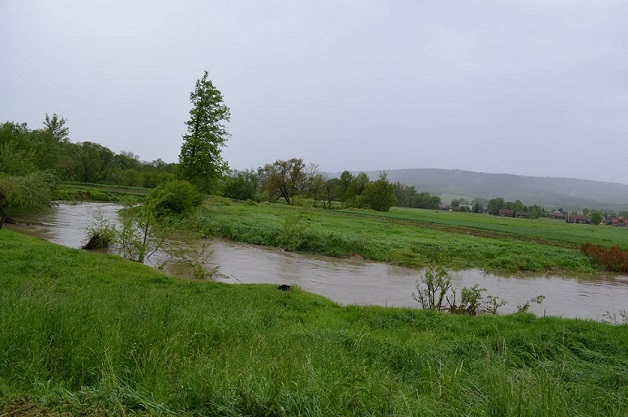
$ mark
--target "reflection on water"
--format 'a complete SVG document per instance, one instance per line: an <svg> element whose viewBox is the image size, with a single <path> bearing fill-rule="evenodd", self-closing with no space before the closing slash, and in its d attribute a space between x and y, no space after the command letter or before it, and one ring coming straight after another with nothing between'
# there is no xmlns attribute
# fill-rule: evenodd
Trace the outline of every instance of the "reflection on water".
<svg viewBox="0 0 628 417"><path fill-rule="evenodd" d="M121 206L116 204L108 203L91 203L69 204L62 203L53 207L50 213L31 219L33 224L29 225L14 225L10 228L31 235L40 237L49 241L71 248L80 248L86 241L86 235L88 227L92 226L96 222L96 218L100 213L104 219L110 219L117 221L117 213Z"/></svg>
<svg viewBox="0 0 628 417"><path fill-rule="evenodd" d="M320 294L342 304L360 304L417 307L412 294L421 271L378 263L356 260L348 260L296 254L268 248L219 240L214 240L211 245L209 253L203 261L208 268L218 266L223 277L217 280L233 283L268 283L297 285L308 291ZM552 276L504 277L484 273L478 270L452 271L452 284L454 288L470 287L477 283L490 294L507 300L508 304L499 310L504 313L516 311L517 305L539 295L547 297L541 306L532 304L530 311L540 315L589 318L600 320L606 312L614 313L628 309L628 276L603 275L585 278L564 278ZM100 212L106 218L116 218L119 207L113 204L86 203L77 205L60 204L50 215L40 218L41 226L20 226L19 229L69 247L79 248L84 240L87 226L93 223L95 215Z"/></svg>

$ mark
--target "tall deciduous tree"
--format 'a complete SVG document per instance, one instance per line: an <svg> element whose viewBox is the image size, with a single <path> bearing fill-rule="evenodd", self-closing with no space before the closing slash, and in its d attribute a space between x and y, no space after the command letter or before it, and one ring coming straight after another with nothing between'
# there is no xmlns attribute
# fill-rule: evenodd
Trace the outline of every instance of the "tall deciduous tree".
<svg viewBox="0 0 628 417"><path fill-rule="evenodd" d="M229 135L222 121L230 121L230 109L224 104L222 94L208 78L208 74L205 70L203 77L197 81L194 91L189 95L192 106L190 113L190 118L186 123L188 132L183 137L183 143L179 157L181 176L197 186L201 191L210 192L216 188L218 180L227 169L227 163L222 159L221 149L225 144Z"/></svg>
<svg viewBox="0 0 628 417"><path fill-rule="evenodd" d="M286 161L278 160L272 164L266 164L260 171L264 190L268 193L269 200L273 201L281 197L289 204L293 204L295 196L302 192L306 185L308 176L305 169L305 165L302 159L293 158Z"/></svg>
<svg viewBox="0 0 628 417"><path fill-rule="evenodd" d="M502 197L492 198L488 203L487 208L492 214L497 215L500 209L502 209L506 207L506 203Z"/></svg>
<svg viewBox="0 0 628 417"><path fill-rule="evenodd" d="M0 127L0 173L4 173L18 176L25 175L37 169L37 163L34 152L34 148L30 130L25 123L20 124L11 122L5 122Z"/></svg>
<svg viewBox="0 0 628 417"><path fill-rule="evenodd" d="M52 193L56 180L53 174L39 171L22 176L11 176L0 173L0 227L1 229L6 219L17 213L40 209L48 206L52 197Z"/></svg>

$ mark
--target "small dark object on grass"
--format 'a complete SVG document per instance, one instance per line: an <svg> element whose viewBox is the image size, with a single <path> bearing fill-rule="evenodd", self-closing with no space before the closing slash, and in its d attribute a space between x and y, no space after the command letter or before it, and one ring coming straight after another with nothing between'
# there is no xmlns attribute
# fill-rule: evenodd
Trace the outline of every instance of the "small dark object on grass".
<svg viewBox="0 0 628 417"><path fill-rule="evenodd" d="M286 284L282 284L278 286L277 289L281 291L289 291L291 288L291 286Z"/></svg>

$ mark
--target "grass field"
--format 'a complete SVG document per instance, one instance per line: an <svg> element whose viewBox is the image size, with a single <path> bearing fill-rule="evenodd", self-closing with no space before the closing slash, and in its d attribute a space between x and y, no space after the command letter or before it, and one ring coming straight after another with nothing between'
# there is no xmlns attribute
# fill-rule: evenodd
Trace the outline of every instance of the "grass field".
<svg viewBox="0 0 628 417"><path fill-rule="evenodd" d="M135 187L128 187L113 185L86 183L78 183L64 182L57 186L55 192L54 199L62 201L94 201L123 202L130 198L139 199L143 198L150 190L145 188Z"/></svg>
<svg viewBox="0 0 628 417"><path fill-rule="evenodd" d="M477 268L501 272L546 272L569 275L596 272L601 268L579 252L581 243L589 242L609 246L614 244L628 249L628 230L602 226L568 224L564 222L546 219L515 219L469 213L397 208L386 213L353 209L331 211L274 204L251 204L214 199L191 227L208 235L219 235L233 240L339 257L346 257L357 254L368 259L417 268L435 263L453 269Z"/></svg>
<svg viewBox="0 0 628 417"><path fill-rule="evenodd" d="M295 288L284 293L269 285L232 285L170 278L142 265L113 257L64 248L3 229L0 235L0 415L55 415L307 416L625 416L628 411L628 327L580 320L535 317L530 315L464 317L418 310L355 306L343 307Z"/></svg>

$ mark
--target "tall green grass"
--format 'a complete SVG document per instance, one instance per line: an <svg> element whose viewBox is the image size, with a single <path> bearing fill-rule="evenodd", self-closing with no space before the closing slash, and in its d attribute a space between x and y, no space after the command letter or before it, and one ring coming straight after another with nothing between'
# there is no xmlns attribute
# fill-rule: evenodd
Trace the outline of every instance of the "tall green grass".
<svg viewBox="0 0 628 417"><path fill-rule="evenodd" d="M381 213L368 210L319 210L275 204L254 205L220 200L207 206L199 221L192 226L196 230L202 230L208 235L218 235L237 241L277 247L338 257L347 257L356 254L372 260L419 268L435 263L453 269L476 268L501 272L547 272L565 274L593 273L601 269L578 250L581 240L601 242L608 240L628 246L628 233L611 228L569 224L544 220L510 219L474 214L412 209L395 209L388 213ZM299 227L292 227L296 221Z"/></svg>
<svg viewBox="0 0 628 417"><path fill-rule="evenodd" d="M137 187L130 187L100 184L86 183L77 183L65 182L57 186L53 197L55 200L66 201L94 201L117 202L122 202L126 201L130 198L137 199L142 199L149 191L149 189Z"/></svg>
<svg viewBox="0 0 628 417"><path fill-rule="evenodd" d="M78 415L113 415L328 416L332 415L395 416L625 416L628 409L628 328L587 321L536 317L529 315L463 317L418 310L354 306L344 307L296 288L284 293L269 285L232 285L170 278L144 266L115 257L81 253L0 229L0 414L25 401L54 412Z"/></svg>

